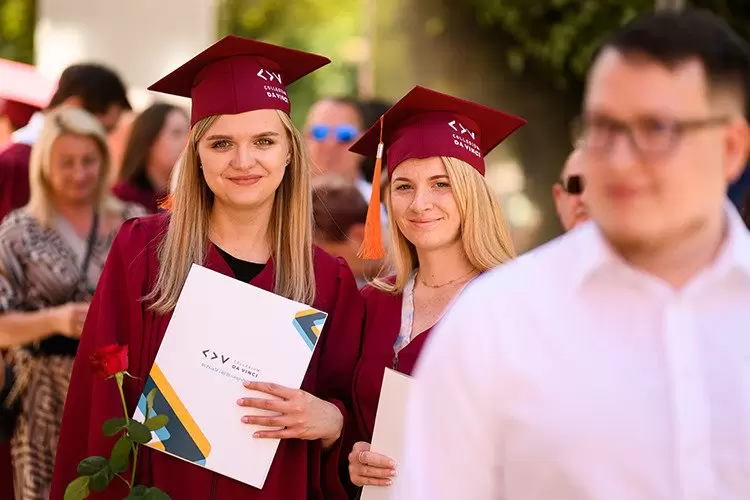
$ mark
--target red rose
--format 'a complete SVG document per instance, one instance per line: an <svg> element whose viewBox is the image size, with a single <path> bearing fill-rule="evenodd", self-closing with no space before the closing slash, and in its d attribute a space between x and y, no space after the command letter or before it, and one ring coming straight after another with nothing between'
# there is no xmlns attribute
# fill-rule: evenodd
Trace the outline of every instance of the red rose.
<svg viewBox="0 0 750 500"><path fill-rule="evenodd" d="M128 346L108 345L97 349L90 358L94 374L99 375L106 378L120 372L126 371L128 366Z"/></svg>

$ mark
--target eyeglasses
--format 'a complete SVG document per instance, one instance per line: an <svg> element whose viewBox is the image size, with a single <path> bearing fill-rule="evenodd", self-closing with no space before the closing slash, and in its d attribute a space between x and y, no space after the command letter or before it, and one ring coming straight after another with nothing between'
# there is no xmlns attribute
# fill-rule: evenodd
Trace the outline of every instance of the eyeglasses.
<svg viewBox="0 0 750 500"><path fill-rule="evenodd" d="M561 186L565 192L571 195L580 195L583 193L585 185L584 183L584 179L582 175L571 175L566 179L562 179L558 182Z"/></svg>
<svg viewBox="0 0 750 500"><path fill-rule="evenodd" d="M699 119L685 120L649 118L636 120L630 123L603 116L582 117L574 123L573 138L590 152L601 153L611 151L615 140L621 133L625 135L633 149L641 155L649 158L660 157L671 152L682 137L688 133L711 127L725 125L731 118L727 116L711 117Z"/></svg>
<svg viewBox="0 0 750 500"><path fill-rule="evenodd" d="M351 124L344 124L333 127L323 124L314 124L309 129L310 137L318 142L324 142L332 133L338 143L348 143L356 139L359 134L359 129L355 126Z"/></svg>

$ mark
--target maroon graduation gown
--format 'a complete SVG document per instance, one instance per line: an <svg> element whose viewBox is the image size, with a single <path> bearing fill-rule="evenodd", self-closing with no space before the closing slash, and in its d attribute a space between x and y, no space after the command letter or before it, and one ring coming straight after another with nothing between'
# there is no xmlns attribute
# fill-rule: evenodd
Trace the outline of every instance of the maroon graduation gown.
<svg viewBox="0 0 750 500"><path fill-rule="evenodd" d="M368 286L361 291L365 301L366 317L362 340L362 350L355 373L353 385L353 393L355 416L359 440L371 441L383 377L385 368L394 368L408 376L412 373L421 351L432 329L428 329L418 335L404 348L399 352L397 365L394 366L394 346L401 328L402 294L393 295Z"/></svg>
<svg viewBox="0 0 750 500"><path fill-rule="evenodd" d="M10 451L10 442L0 442L0 499L5 500L9 500L14 498L13 477L13 472Z"/></svg>
<svg viewBox="0 0 750 500"><path fill-rule="evenodd" d="M112 189L113 194L122 201L136 203L142 206L151 213L158 213L158 204L160 197L153 189L149 189L127 181L116 184Z"/></svg>
<svg viewBox="0 0 750 500"><path fill-rule="evenodd" d="M102 437L102 423L109 418L121 416L123 410L113 380L101 380L92 376L89 356L99 347L113 343L128 344L130 353L129 370L137 379L126 378L125 393L129 410L134 409L158 350L171 316L152 313L139 299L148 293L156 277L158 266L156 250L167 224L169 214L158 214L125 222L115 239L89 311L73 370L62 423L51 494L51 500L62 499L65 488L76 476L76 467L80 460L90 455L109 456L114 440ZM140 447L136 483L160 487L175 500L189 499L296 500L319 499L334 500L347 498L344 488L347 455L351 447L353 433L345 432L333 448L324 453L320 441L282 440L262 491L147 447ZM322 333L302 385L303 389L336 405L345 417L345 429L351 425L351 382L359 351L364 307L352 274L345 262L316 249L314 261L318 294L314 306L330 314ZM231 270L213 245L209 245L206 267L232 277ZM125 483L116 478L106 492L89 497L120 500L126 496ZM250 283L267 291L273 288L273 266L271 262ZM227 407L232 408L237 402L227 400Z"/></svg>
<svg viewBox="0 0 750 500"><path fill-rule="evenodd" d="M0 221L12 211L25 205L29 200L29 162L32 147L26 144L12 143L0 151Z"/></svg>

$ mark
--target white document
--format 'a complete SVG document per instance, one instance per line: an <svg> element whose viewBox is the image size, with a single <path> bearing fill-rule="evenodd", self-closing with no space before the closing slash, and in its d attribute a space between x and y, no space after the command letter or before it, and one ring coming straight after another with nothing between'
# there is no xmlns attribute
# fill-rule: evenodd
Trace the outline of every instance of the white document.
<svg viewBox="0 0 750 500"><path fill-rule="evenodd" d="M243 388L243 381L271 382L299 389L328 314L194 264L190 271L141 396L134 418L143 423L146 410L146 396L156 386L157 393L151 415L166 414L169 418L168 426L152 433L151 447L258 488L262 489L280 440L254 438L253 433L261 427L241 423L242 416L269 412L237 406L237 399L244 397L272 397Z"/></svg>
<svg viewBox="0 0 750 500"><path fill-rule="evenodd" d="M401 467L403 457L406 408L412 381L411 377L390 369L386 367L384 375L373 433L371 451L384 455L396 461L397 467ZM365 486L362 493L361 500L388 500L392 487ZM395 484L398 476L393 478Z"/></svg>

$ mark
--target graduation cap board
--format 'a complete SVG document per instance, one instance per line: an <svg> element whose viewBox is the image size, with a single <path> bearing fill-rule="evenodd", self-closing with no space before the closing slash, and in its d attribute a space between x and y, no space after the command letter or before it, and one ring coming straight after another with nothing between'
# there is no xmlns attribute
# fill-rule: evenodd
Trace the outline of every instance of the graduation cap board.
<svg viewBox="0 0 750 500"><path fill-rule="evenodd" d="M205 117L223 114L237 114L258 109L277 109L289 114L291 109L286 86L330 63L329 59L322 56L245 38L231 35L218 41L172 72L150 86L149 90L178 96L191 98L191 126Z"/></svg>

